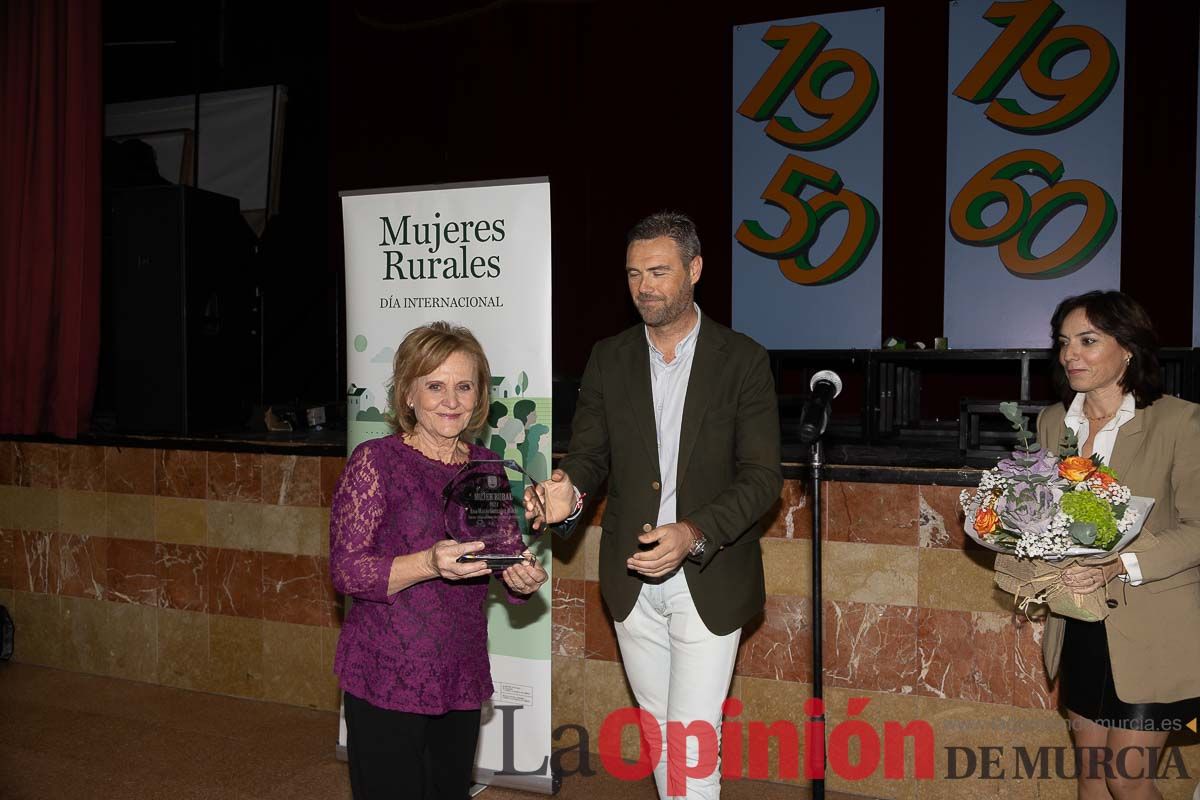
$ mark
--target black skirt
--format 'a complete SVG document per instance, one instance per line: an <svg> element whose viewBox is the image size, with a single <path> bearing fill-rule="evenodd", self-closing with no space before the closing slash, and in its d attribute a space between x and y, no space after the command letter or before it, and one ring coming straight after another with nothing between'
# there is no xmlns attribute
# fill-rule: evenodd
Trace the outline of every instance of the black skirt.
<svg viewBox="0 0 1200 800"><path fill-rule="evenodd" d="M1104 622L1085 622L1067 618L1060 665L1064 706L1069 710L1102 726L1161 732L1180 730L1200 716L1200 697L1165 703L1126 703L1117 696L1113 679Z"/></svg>

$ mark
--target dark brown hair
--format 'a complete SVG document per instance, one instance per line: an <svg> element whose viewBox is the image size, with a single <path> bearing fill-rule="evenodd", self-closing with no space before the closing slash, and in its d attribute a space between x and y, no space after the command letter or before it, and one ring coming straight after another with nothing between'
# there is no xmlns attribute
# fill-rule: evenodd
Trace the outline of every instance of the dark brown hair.
<svg viewBox="0 0 1200 800"><path fill-rule="evenodd" d="M636 241L644 241L664 237L672 239L677 246L683 267L687 269L694 258L701 255L701 246L695 224L686 214L670 211L660 211L640 220L627 234L627 246Z"/></svg>
<svg viewBox="0 0 1200 800"><path fill-rule="evenodd" d="M474 361L477 386L476 403L463 436L470 436L480 431L487 425L491 380L489 363L479 342L469 329L442 321L438 321L413 329L408 333L395 354L392 377L387 389L392 410L387 419L394 430L411 433L416 423L416 413L405 401L405 396L417 379L434 371L454 353L462 352Z"/></svg>
<svg viewBox="0 0 1200 800"><path fill-rule="evenodd" d="M1059 336L1064 319L1075 309L1082 309L1091 324L1104 333L1112 337L1132 356L1119 382L1123 390L1133 394L1138 408L1147 407L1163 395L1161 370L1158 359L1158 337L1149 316L1141 304L1128 295L1118 291L1097 291L1066 298L1059 303L1052 317L1051 324L1052 347L1055 357L1052 368L1054 382L1065 404L1069 406L1075 394L1070 386L1058 357L1061 346Z"/></svg>

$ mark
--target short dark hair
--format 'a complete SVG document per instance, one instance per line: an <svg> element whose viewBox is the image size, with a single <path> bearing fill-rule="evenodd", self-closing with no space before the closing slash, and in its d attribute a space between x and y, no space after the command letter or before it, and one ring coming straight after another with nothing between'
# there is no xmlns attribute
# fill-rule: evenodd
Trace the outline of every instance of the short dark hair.
<svg viewBox="0 0 1200 800"><path fill-rule="evenodd" d="M1065 298L1058 305L1051 319L1052 346L1055 357L1052 369L1054 382L1065 404L1070 405L1074 395L1058 357L1061 346L1059 338L1062 324L1067 316L1076 309L1082 309L1092 325L1113 338L1132 356L1119 382L1123 390L1133 394L1138 408L1149 406L1163 395L1161 370L1158 359L1159 341L1150 318L1141 304L1121 291L1097 291Z"/></svg>
<svg viewBox="0 0 1200 800"><path fill-rule="evenodd" d="M695 224L691 218L682 213L670 211L660 211L645 217L633 226L627 236L627 246L636 241L644 241L662 237L670 238L676 243L684 268L688 266L694 258L701 255L701 246Z"/></svg>

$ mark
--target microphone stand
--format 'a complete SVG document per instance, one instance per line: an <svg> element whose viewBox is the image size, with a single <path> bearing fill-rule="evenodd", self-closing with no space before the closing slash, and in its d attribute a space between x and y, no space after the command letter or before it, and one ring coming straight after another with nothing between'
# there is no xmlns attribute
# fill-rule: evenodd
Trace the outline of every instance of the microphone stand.
<svg viewBox="0 0 1200 800"><path fill-rule="evenodd" d="M822 507L821 484L824 463L822 442L819 436L812 442L809 464L811 475L811 494L813 519L811 552L812 638L812 695L815 707L808 710L818 712L809 716L809 732L820 731L819 749L821 769L819 775L812 780L811 796L813 800L823 800L825 796L825 785L824 774L827 761L825 750L826 739L825 726L826 719L823 695L823 625L822 592ZM810 754L818 744L806 739L805 746Z"/></svg>
<svg viewBox="0 0 1200 800"><path fill-rule="evenodd" d="M811 398L801 411L800 440L810 445L810 460L812 512L813 516L811 553L812 595L812 700L806 706L809 733L819 731L820 742L806 741L806 768L820 766L812 780L812 800L823 800L825 796L826 739L825 726L826 718L823 691L823 609L822 586L822 504L821 487L824 456L821 439L830 420L832 400L841 393L842 383L837 374L828 369L815 374L810 381Z"/></svg>

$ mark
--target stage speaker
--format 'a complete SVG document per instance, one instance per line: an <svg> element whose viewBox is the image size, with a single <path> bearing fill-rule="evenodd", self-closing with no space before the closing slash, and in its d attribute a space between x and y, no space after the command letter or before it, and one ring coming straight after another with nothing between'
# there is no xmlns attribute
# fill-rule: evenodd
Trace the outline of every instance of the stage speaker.
<svg viewBox="0 0 1200 800"><path fill-rule="evenodd" d="M138 434L187 434L241 431L260 391L260 332L256 282L253 272L255 236L241 215L237 198L173 184L110 191L108 198L107 254L104 277L102 383L115 416L115 432Z"/></svg>

